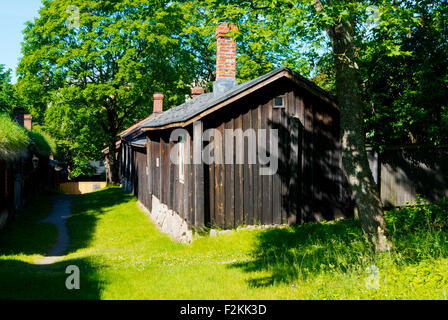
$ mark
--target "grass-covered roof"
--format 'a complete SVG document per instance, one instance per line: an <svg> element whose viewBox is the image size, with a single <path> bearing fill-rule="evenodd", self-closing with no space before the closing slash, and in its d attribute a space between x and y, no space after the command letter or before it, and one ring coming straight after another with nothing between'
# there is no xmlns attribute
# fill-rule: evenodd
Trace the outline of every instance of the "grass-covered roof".
<svg viewBox="0 0 448 320"><path fill-rule="evenodd" d="M6 114L0 114L0 160L9 161L13 161L27 155L30 150L37 153L42 156L48 156L50 153L55 151L55 145L52 139L45 133L41 131L30 131L22 127L13 120Z"/></svg>

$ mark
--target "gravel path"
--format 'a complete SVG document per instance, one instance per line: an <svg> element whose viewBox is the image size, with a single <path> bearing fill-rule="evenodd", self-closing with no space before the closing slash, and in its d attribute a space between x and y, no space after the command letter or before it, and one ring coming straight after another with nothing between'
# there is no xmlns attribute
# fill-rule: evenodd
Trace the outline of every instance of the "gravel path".
<svg viewBox="0 0 448 320"><path fill-rule="evenodd" d="M68 230L66 224L67 219L71 216L71 204L73 196L69 195L56 195L53 199L53 205L52 210L49 216L40 222L47 223L51 223L55 225L58 232L58 236L56 242L46 255L42 258L36 261L35 260L35 264L43 265L47 264L51 264L62 258L68 248L70 241Z"/></svg>

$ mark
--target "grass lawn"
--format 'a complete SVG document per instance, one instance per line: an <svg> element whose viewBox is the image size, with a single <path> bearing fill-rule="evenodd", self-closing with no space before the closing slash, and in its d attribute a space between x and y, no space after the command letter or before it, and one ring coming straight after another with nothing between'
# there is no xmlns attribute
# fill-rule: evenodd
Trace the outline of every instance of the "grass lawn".
<svg viewBox="0 0 448 320"><path fill-rule="evenodd" d="M191 244L178 244L158 230L146 214L139 210L135 198L118 188L109 188L104 190L76 197L72 203L73 214L68 223L72 244L63 261L47 266L39 266L30 264L49 248L56 237L56 230L50 225L36 222L49 213L50 199L31 205L0 239L0 299L174 299L446 299L448 280L448 253L447 232L423 232L401 235L392 235L397 251L374 257L370 252L357 222L351 219L330 223L323 223L263 230L243 230L215 237L200 237ZM81 290L66 290L65 285L65 267L74 264L81 269ZM371 265L376 265L379 271L372 270Z"/></svg>

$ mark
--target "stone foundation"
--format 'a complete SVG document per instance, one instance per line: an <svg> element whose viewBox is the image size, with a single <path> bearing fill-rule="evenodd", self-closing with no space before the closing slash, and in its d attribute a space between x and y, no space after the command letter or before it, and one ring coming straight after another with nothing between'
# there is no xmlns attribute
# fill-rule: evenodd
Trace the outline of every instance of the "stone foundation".
<svg viewBox="0 0 448 320"><path fill-rule="evenodd" d="M175 241L186 243L190 243L193 239L193 232L188 227L186 220L181 217L174 211L169 209L167 205L161 203L159 199L153 195L152 198L152 207L151 212L146 208L139 202L140 207L149 215L155 224L159 227L162 232L167 234L171 236Z"/></svg>

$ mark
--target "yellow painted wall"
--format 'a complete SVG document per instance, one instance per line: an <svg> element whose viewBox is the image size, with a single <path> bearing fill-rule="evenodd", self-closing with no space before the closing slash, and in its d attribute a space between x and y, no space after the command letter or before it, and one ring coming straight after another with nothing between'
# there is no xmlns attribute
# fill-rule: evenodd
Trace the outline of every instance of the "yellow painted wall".
<svg viewBox="0 0 448 320"><path fill-rule="evenodd" d="M105 182L64 182L66 183L61 183L59 186L60 191L61 191L68 194L83 194L88 193L102 189L106 187L107 183Z"/></svg>

